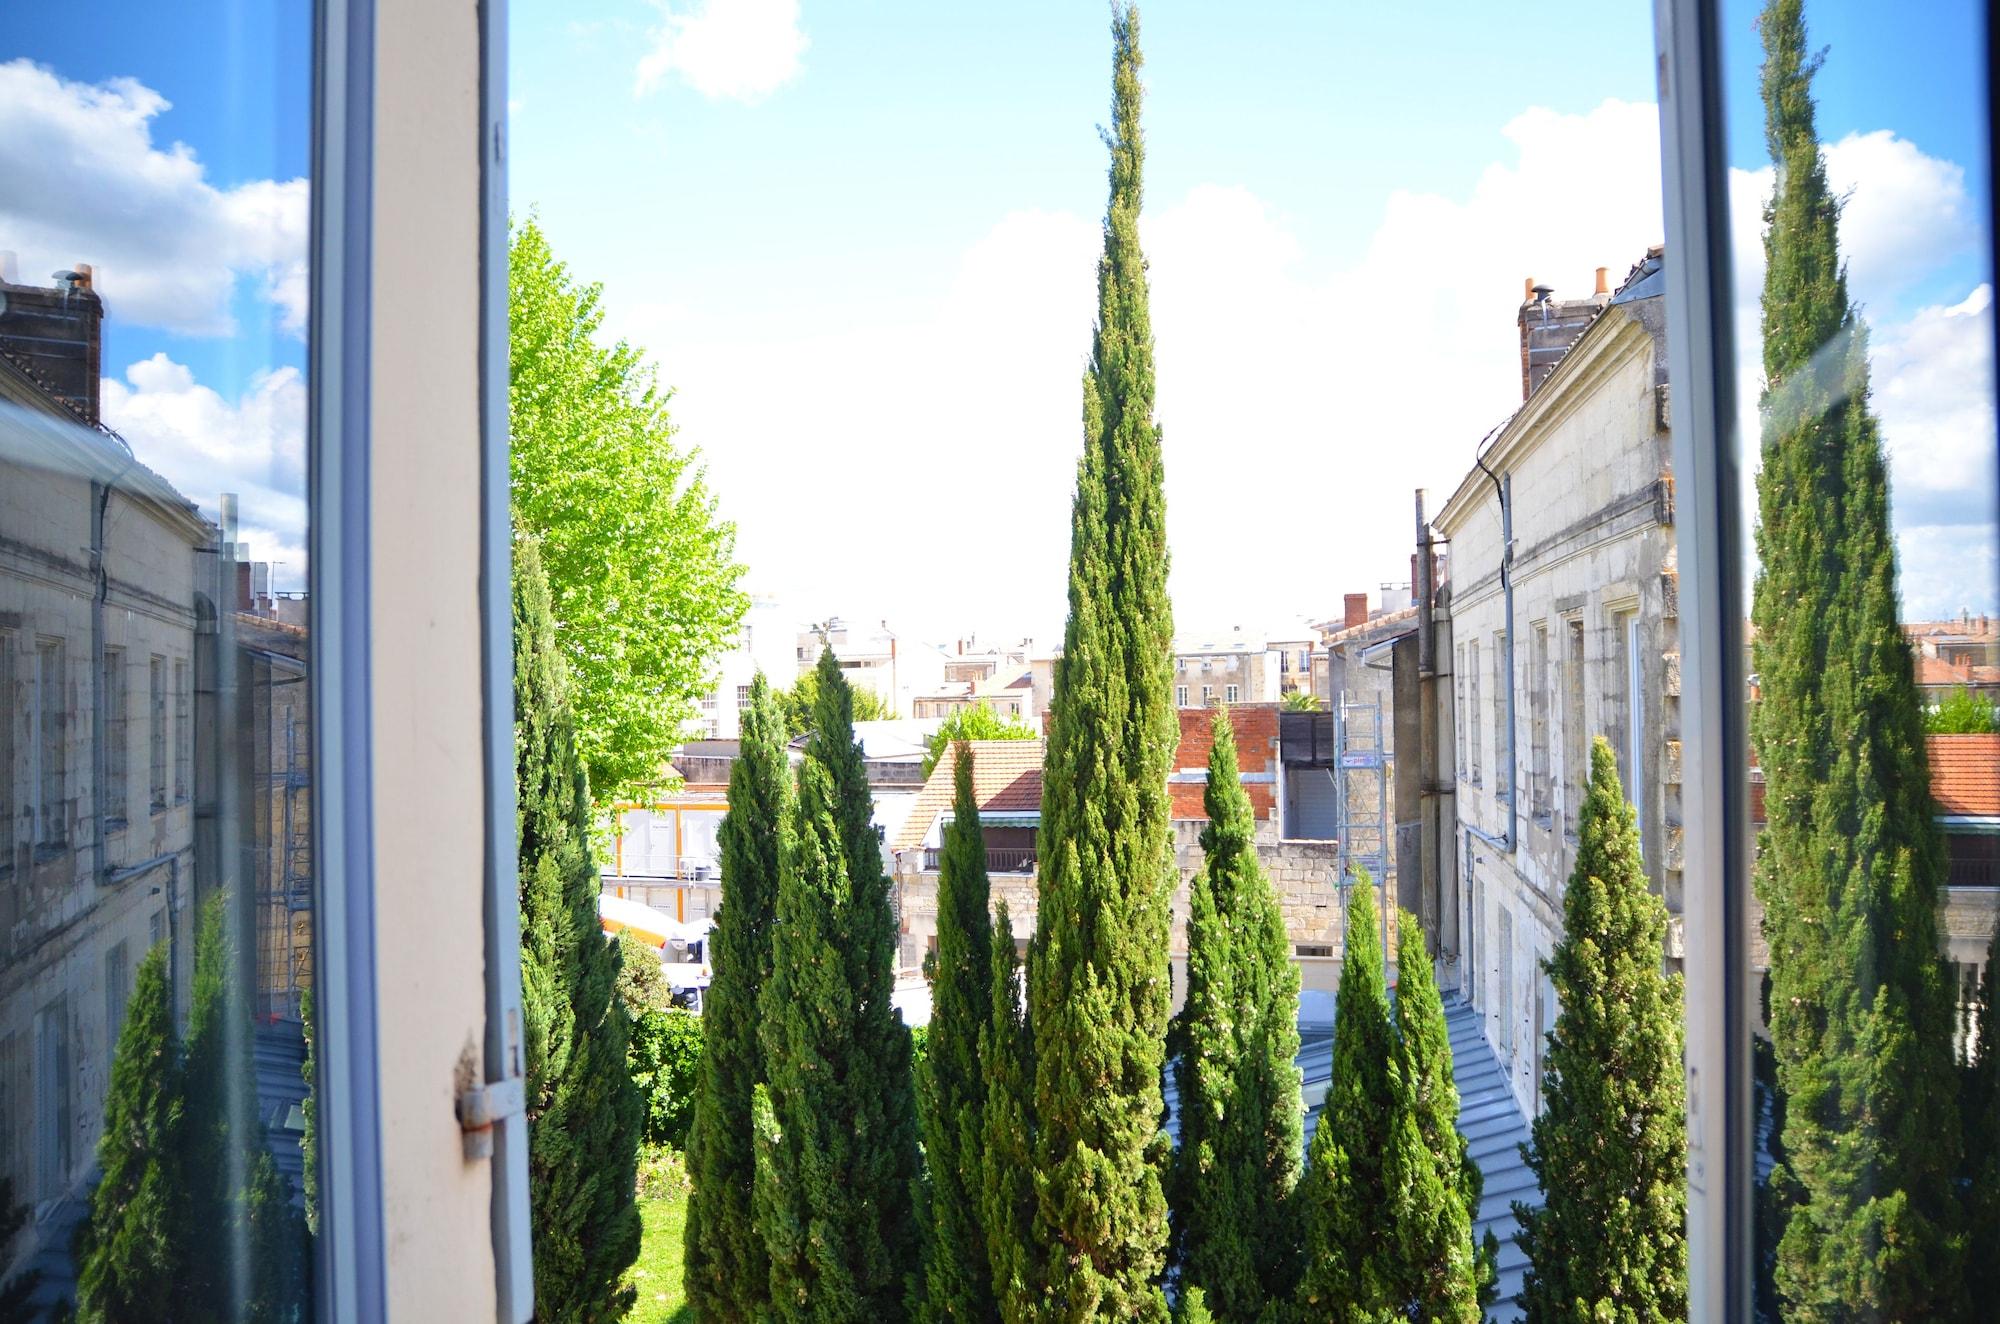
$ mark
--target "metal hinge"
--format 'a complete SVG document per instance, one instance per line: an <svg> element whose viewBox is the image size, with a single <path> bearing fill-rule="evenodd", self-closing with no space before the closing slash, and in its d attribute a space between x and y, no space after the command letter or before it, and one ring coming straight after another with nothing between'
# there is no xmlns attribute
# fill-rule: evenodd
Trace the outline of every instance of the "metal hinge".
<svg viewBox="0 0 2000 1324"><path fill-rule="evenodd" d="M523 1114L525 1110L524 1084L519 1077L490 1083L464 1090L457 1098L456 1110L462 1133L463 1155L467 1161L488 1158L493 1154L493 1127L496 1122Z"/></svg>

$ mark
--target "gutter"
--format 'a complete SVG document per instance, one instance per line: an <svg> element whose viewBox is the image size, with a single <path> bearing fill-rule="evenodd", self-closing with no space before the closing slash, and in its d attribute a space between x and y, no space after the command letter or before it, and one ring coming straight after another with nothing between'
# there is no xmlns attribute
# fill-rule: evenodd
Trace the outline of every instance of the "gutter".
<svg viewBox="0 0 2000 1324"><path fill-rule="evenodd" d="M165 893L167 975L170 1004L178 997L177 961L178 947L175 931L175 917L178 904L180 851L157 855L139 863L114 870L104 870L100 877L100 884L109 887L121 885L165 865L168 871Z"/></svg>
<svg viewBox="0 0 2000 1324"><path fill-rule="evenodd" d="M1502 545L1499 574L1503 592L1503 606L1506 647L1502 660L1506 721L1508 781L1508 815L1505 831L1497 836L1470 824L1466 825L1467 834L1510 856L1517 846L1518 808L1518 740L1515 689L1514 655L1517 644L1514 614L1514 589L1512 571L1514 544L1512 529L1511 476L1496 475L1485 463L1480 450L1475 450L1475 464L1493 482L1500 508L1502 531ZM1482 449L1501 428L1497 427L1481 443Z"/></svg>

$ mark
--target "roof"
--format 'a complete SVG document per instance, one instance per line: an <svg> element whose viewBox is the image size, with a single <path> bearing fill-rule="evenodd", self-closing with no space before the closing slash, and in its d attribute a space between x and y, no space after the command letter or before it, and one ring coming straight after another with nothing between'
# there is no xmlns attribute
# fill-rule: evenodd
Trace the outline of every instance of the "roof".
<svg viewBox="0 0 2000 1324"><path fill-rule="evenodd" d="M1345 644L1379 635L1399 637L1410 632L1409 627L1414 626L1418 609L1413 605L1382 613L1353 626L1333 630L1322 637L1322 646L1330 650Z"/></svg>
<svg viewBox="0 0 2000 1324"><path fill-rule="evenodd" d="M1933 794L1941 814L1974 817L2000 817L2000 733L1992 734L1935 734L1928 737Z"/></svg>
<svg viewBox="0 0 2000 1324"><path fill-rule="evenodd" d="M1040 812L1045 741L1037 738L1022 740L981 740L968 742L972 752L974 798L982 814ZM893 850L921 845L931 826L952 807L955 790L953 759L945 757L933 770L891 844Z"/></svg>
<svg viewBox="0 0 2000 1324"><path fill-rule="evenodd" d="M2000 667L1978 665L1970 663L1955 663L1932 656L1920 654L1917 658L1917 683L1922 687L1989 686L2000 685Z"/></svg>

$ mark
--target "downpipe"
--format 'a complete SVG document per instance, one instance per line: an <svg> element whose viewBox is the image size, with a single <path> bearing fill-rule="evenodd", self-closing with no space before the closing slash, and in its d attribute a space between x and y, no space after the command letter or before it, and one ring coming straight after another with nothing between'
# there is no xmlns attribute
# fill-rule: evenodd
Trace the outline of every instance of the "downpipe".
<svg viewBox="0 0 2000 1324"><path fill-rule="evenodd" d="M1502 548L1499 573L1503 596L1503 616L1506 644L1502 659L1508 778L1506 827L1501 834L1495 835L1469 824L1465 827L1468 835L1510 856L1516 851L1518 819L1518 744L1514 655L1517 646L1512 568L1514 553L1512 526L1511 475L1504 477L1495 474L1486 464L1480 452L1475 451L1475 463L1492 481L1499 501L1502 531Z"/></svg>

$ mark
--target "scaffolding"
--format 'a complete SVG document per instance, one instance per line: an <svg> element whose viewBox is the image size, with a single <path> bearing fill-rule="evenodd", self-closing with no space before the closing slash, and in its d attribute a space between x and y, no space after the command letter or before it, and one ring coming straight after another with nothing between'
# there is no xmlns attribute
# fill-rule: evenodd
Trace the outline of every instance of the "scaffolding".
<svg viewBox="0 0 2000 1324"><path fill-rule="evenodd" d="M1390 950L1387 877L1389 861L1389 768L1385 750L1383 709L1379 695L1369 703L1354 702L1344 695L1334 706L1334 728L1338 875L1343 932L1350 890L1357 880L1357 870L1366 870L1374 887L1381 888L1379 909L1385 958Z"/></svg>

